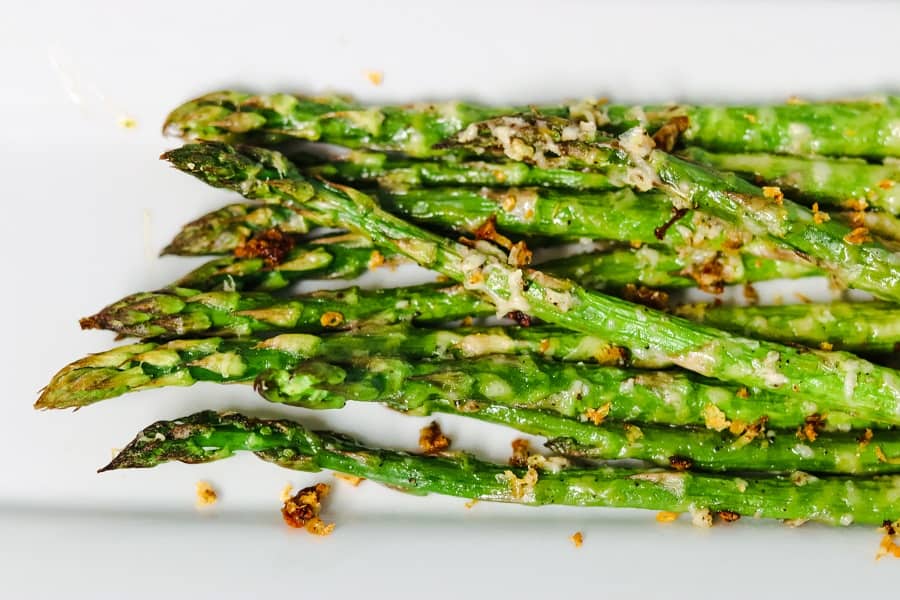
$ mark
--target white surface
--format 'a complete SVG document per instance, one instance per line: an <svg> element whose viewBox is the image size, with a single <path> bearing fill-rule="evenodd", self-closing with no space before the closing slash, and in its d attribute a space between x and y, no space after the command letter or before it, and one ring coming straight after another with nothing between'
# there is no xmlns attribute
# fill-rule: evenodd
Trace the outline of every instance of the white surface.
<svg viewBox="0 0 900 600"><path fill-rule="evenodd" d="M230 597L261 597L265 593L367 597L452 597L579 595L629 597L803 595L872 597L895 589L900 561L872 561L879 537L873 529L801 528L746 522L702 532L682 523L660 526L650 513L478 506L467 512L461 499L407 497L366 483L355 490L338 481L326 515L339 523L333 537L317 540L280 525L278 493L288 480L298 485L320 478L281 470L246 456L206 466L171 465L154 470L96 475L93 471L144 425L205 408L247 408L261 414L307 415L266 405L245 388L211 386L144 392L72 413L36 413L30 408L38 389L66 362L112 344L109 333L79 332L76 319L129 292L162 286L189 268L190 260L154 257L180 224L231 198L164 167L155 157L173 143L157 133L167 109L198 93L229 86L261 90L342 91L375 101L464 97L488 101L532 102L597 94L628 100L778 99L791 95L852 94L900 90L900 5L893 3L740 2L708 5L491 2L204 3L157 1L140 7L100 2L7 5L0 27L0 104L5 217L0 222L5 274L0 312L13 334L0 348L6 390L0 429L0 597ZM401 418L372 405L307 418L384 444L413 443L423 419ZM456 443L497 459L506 457L510 431L441 418ZM199 516L193 506L195 481L209 479L221 493L219 505ZM385 71L384 86L374 88L363 75L368 68ZM584 547L575 550L566 538L577 529L585 533ZM123 115L137 119L133 131L116 125Z"/></svg>

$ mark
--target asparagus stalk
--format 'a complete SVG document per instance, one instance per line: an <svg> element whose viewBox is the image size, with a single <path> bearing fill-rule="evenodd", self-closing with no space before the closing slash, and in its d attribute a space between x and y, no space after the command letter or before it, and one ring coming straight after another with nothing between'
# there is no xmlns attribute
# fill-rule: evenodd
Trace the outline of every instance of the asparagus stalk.
<svg viewBox="0 0 900 600"><path fill-rule="evenodd" d="M300 215L286 207L274 205L231 204L201 217L185 225L172 242L161 253L185 256L228 253L246 243L256 233L276 228L284 233L295 234L308 233L309 224Z"/></svg>
<svg viewBox="0 0 900 600"><path fill-rule="evenodd" d="M533 354L560 361L655 368L671 366L651 350L636 347L633 352L596 337L548 327L511 327L431 329L412 328L405 325L387 326L376 325L354 331L321 335L286 333L267 338L233 339L222 338L180 339L164 342L143 342L119 347L75 361L58 372L43 391L35 406L41 410L80 407L130 392L172 385L191 385L198 381L249 383L265 369L293 369L310 359L323 359L340 363L375 357L398 357L410 360L437 359L472 359L489 355L514 355Z"/></svg>
<svg viewBox="0 0 900 600"><path fill-rule="evenodd" d="M770 188L768 193L736 176L722 173L683 160L653 148L653 141L639 129L630 130L616 140L591 131L578 133L577 126L566 120L527 116L499 119L477 124L446 145L504 154L510 158L540 164L545 162L564 167L586 167L603 169L608 164L630 164L628 181L639 190L657 186L673 197L675 205L685 209L696 207L760 237L780 242L784 247L793 249L797 258L827 270L839 281L891 301L900 301L900 254L894 254L877 242L869 240L865 228L852 230L843 224L819 219L807 209L783 197L779 190Z"/></svg>
<svg viewBox="0 0 900 600"><path fill-rule="evenodd" d="M339 98L311 98L284 94L254 95L233 91L213 92L179 106L168 116L164 129L167 133L191 140L270 143L293 138L319 141L351 147L403 151L412 156L431 156L437 154L432 145L479 121L505 115L534 112L584 121L593 127L610 127L621 131L636 126L655 129L675 118L687 119L682 137L691 145L724 152L761 152L804 155L815 154L879 158L900 155L900 136L897 132L900 115L900 99L889 97L883 99L760 106L701 106L679 105L638 107L585 101L564 105L533 107L490 107L454 102L397 106L364 106Z"/></svg>
<svg viewBox="0 0 900 600"><path fill-rule="evenodd" d="M747 339L585 289L569 281L555 279L539 271L512 267L492 253L456 243L421 229L383 211L373 199L353 189L302 178L281 155L257 149L244 153L222 144L192 144L167 153L163 156L178 168L216 186L237 190L246 196L289 204L329 226L340 224L370 236L375 244L391 247L424 266L438 271L489 299L500 315L517 310L558 326L598 336L622 346L655 348L677 365L706 376L815 402L825 396L844 403L853 412L864 410L886 423L900 423L900 379L896 372L841 352L804 351L774 343ZM281 179L273 179L273 171L280 171Z"/></svg>
<svg viewBox="0 0 900 600"><path fill-rule="evenodd" d="M698 148L688 148L678 154L689 160L723 171L735 172L758 183L777 186L786 191L790 196L819 203L823 206L848 208L848 200L855 206L862 201L873 207L895 215L900 213L900 166L888 164L873 164L860 159L780 156L768 154L741 154L711 153Z"/></svg>
<svg viewBox="0 0 900 600"><path fill-rule="evenodd" d="M544 169L518 162L446 161L427 161L358 150L354 150L330 162L303 169L308 175L321 177L327 180L354 185L376 185L382 189L400 191L414 188L442 186L484 186L539 187L581 191L606 191L615 187L605 174L562 169Z"/></svg>
<svg viewBox="0 0 900 600"><path fill-rule="evenodd" d="M800 343L816 347L823 345L852 351L891 352L897 351L900 343L900 306L880 302L862 303L834 302L825 304L806 304L771 306L714 306L703 304L684 305L676 309L676 313L693 321L704 323L735 333L777 341Z"/></svg>
<svg viewBox="0 0 900 600"><path fill-rule="evenodd" d="M523 361L522 370L535 377L533 393L527 393L531 382L512 373L516 365L496 360L497 373L491 373L491 361L481 367L455 364L447 370L395 360L373 359L353 369L319 362L307 363L292 372L281 370L264 372L254 386L268 401L315 409L343 407L347 400L382 402L397 410L418 414L437 412L462 415L515 428L526 433L550 438L549 447L566 454L602 459L638 459L664 466L675 465L711 470L807 471L819 473L875 474L900 472L900 465L886 457L900 455L900 438L895 433L878 431L876 445L862 446L856 433L813 433L814 444L796 440L794 431L762 431L767 409L781 422L791 421L773 398L758 398L766 407L733 396L730 400L720 396L721 388L694 405L708 390L695 389L681 396L667 378L623 373L606 367L572 375L577 385L546 395L539 369L533 362ZM756 423L745 422L736 432L676 427L702 404L708 407L715 396L747 417L758 415ZM638 425L604 420L596 415L598 411L642 422ZM560 415L573 412L581 421ZM794 408L794 415L803 415L800 406ZM678 407L665 406L667 398ZM717 428L726 429L724 418ZM606 388L592 394L590 388ZM563 366L555 371L574 370ZM610 379L618 380L619 391Z"/></svg>
<svg viewBox="0 0 900 600"><path fill-rule="evenodd" d="M325 469L346 473L415 493L433 493L484 500L535 505L552 504L638 508L679 512L708 510L779 519L809 519L834 525L875 524L897 518L896 492L900 479L894 475L866 478L791 476L763 476L739 478L735 476L612 467L566 468L556 472L489 464L459 453L436 456L422 456L395 451L370 449L344 435L310 431L293 421L255 419L236 414L219 414L207 411L174 421L159 421L145 429L101 471L129 468L148 468L172 461L196 464L226 458L239 451L253 451L259 458L292 469L310 471Z"/></svg>
<svg viewBox="0 0 900 600"><path fill-rule="evenodd" d="M286 297L275 296L262 292L213 291L205 292L184 288L134 294L106 307L96 314L81 320L82 329L106 329L125 335L145 338L158 337L243 336L273 331L316 332L354 328L366 323L395 323L409 321L420 323L434 323L450 321L472 316L493 315L493 306L458 285L423 285L405 288L364 290L357 287Z"/></svg>
<svg viewBox="0 0 900 600"><path fill-rule="evenodd" d="M182 288L203 291L223 290L228 291L244 290L273 291L284 288L299 280L306 279L352 279L389 261L393 265L397 260L396 255L374 248L369 240L360 236L341 236L337 238L322 238L303 243L293 247L285 253L283 258L273 264L261 256L238 257L226 256L214 259L202 265L177 281L167 289Z"/></svg>

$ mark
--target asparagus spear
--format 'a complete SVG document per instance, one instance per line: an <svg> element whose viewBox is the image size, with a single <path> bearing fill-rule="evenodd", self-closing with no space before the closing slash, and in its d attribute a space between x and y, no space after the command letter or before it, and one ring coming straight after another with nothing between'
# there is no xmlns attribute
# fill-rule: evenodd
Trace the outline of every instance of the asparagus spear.
<svg viewBox="0 0 900 600"><path fill-rule="evenodd" d="M366 107L340 98L311 98L284 94L254 95L232 91L211 93L179 106L167 118L164 131L191 140L271 142L297 138L348 146L403 151L412 156L429 156L437 154L431 145L465 129L470 123L500 116L535 111L545 115L583 120L594 128L607 126L622 131L636 125L655 129L675 118L687 118L683 138L692 145L718 151L877 157L900 156L900 99L889 97L878 100L760 106L699 106L681 105L636 107L585 101L565 105L509 108L480 106L456 102L399 106Z"/></svg>
<svg viewBox="0 0 900 600"><path fill-rule="evenodd" d="M456 320L469 316L489 315L494 313L492 305L457 285L424 285L405 288L365 290L354 287L332 291L322 291L284 298L261 292L245 292L223 291L205 292L184 288L134 294L106 307L96 314L81 320L82 329L106 329L125 335L147 338L155 337L241 336L270 331L316 332L353 328L365 323L394 323L405 321L432 323Z"/></svg>
<svg viewBox="0 0 900 600"><path fill-rule="evenodd" d="M615 187L605 174L561 169L544 169L518 162L446 161L427 161L358 150L354 150L330 162L304 169L305 173L332 181L356 185L375 184L387 190L403 190L421 187L448 186L493 186L540 187L582 191L605 191Z"/></svg>
<svg viewBox="0 0 900 600"><path fill-rule="evenodd" d="M298 214L286 207L274 205L231 204L201 217L185 225L172 242L163 250L162 254L195 255L228 253L245 243L256 233L275 228L285 233L306 233L309 229L307 222Z"/></svg>
<svg viewBox="0 0 900 600"><path fill-rule="evenodd" d="M163 155L176 167L215 186L237 190L246 196L289 204L325 225L342 225L370 236L375 244L393 248L427 268L435 269L489 299L500 315L517 310L565 328L596 335L622 346L655 348L674 363L703 375L816 402L823 396L843 401L855 411L864 410L883 416L879 420L890 424L900 423L900 377L891 369L883 368L846 353L805 351L773 343L746 339L598 293L592 293L567 280L559 280L535 270L512 267L492 253L453 242L419 228L383 211L373 199L355 190L318 181L303 179L280 154L257 149L243 152L222 144L191 144ZM280 171L281 179L273 179L273 171Z"/></svg>
<svg viewBox="0 0 900 600"><path fill-rule="evenodd" d="M675 465L711 470L808 471L819 473L875 474L900 472L900 465L886 457L900 456L900 437L891 432L877 432L877 445L862 446L856 433L813 433L814 444L796 440L794 430L763 432L764 411L769 410L780 422L790 422L787 412L802 416L802 407L779 409L776 398L757 398L765 406L722 396L718 400L746 416L759 416L756 423L745 422L734 432L700 428L677 428L689 413L698 412L723 390L718 390L701 400L691 392L679 394L666 376L626 374L606 367L594 370L592 377L582 371L570 379L581 383L546 396L547 388L536 365L523 360L526 377L515 377L513 360L478 366L453 365L447 370L395 360L374 359L350 369L320 362L305 363L293 372L282 370L264 372L254 386L269 401L316 409L343 407L347 400L382 402L397 410L418 414L439 412L462 415L515 428L526 433L552 438L548 444L557 452L600 459L640 459L664 466ZM612 417L623 417L641 421L640 425L600 419L597 410ZM573 413L583 420L564 417L560 413ZM619 392L610 381L609 377L619 381ZM553 368L557 371L573 371L572 367ZM592 395L590 388L606 388ZM726 429L724 417L717 428ZM667 399L678 407L665 406ZM700 397L707 392L695 389ZM499 367L492 375L492 365Z"/></svg>
<svg viewBox="0 0 900 600"><path fill-rule="evenodd" d="M489 464L458 452L434 457L367 448L347 436L325 432L312 432L293 421L255 419L236 414L219 414L207 411L173 421L159 421L145 429L101 471L129 468L148 468L172 461L196 464L226 458L239 451L251 451L261 458L287 468L308 471L331 469L416 493L436 493L467 498L534 505L558 504L584 506L626 507L673 511L718 511L776 519L809 519L834 525L877 524L897 517L896 493L900 477L888 476L865 478L793 476L763 476L749 477L607 467L581 468L571 467L555 472Z"/></svg>
<svg viewBox="0 0 900 600"><path fill-rule="evenodd" d="M287 333L267 338L233 339L220 338L180 339L164 342L143 342L119 347L75 361L58 372L43 391L35 406L41 409L79 407L134 391L171 385L191 385L199 380L223 383L250 382L265 369L292 369L311 359L347 362L378 356L395 356L410 360L433 359L467 359L498 354L519 355L531 353L555 360L653 368L667 367L671 365L651 350L636 348L632 352L596 337L548 327L513 327L426 329L412 328L405 325L387 326L376 325L353 331L318 336L309 334Z"/></svg>
<svg viewBox="0 0 900 600"><path fill-rule="evenodd" d="M795 342L817 347L823 345L854 351L887 352L896 351L900 342L900 306L880 302L862 303L834 302L825 304L806 304L771 306L712 306L704 304L685 305L676 309L676 313L693 321L705 323L731 332L783 342Z"/></svg>
<svg viewBox="0 0 900 600"><path fill-rule="evenodd" d="M683 160L653 148L653 141L639 129L630 130L616 140L594 132L577 132L577 125L567 120L526 116L499 119L477 124L446 145L503 154L511 159L569 167L586 167L603 169L607 164L630 164L627 180L638 189L661 188L673 198L676 206L686 209L696 207L765 239L776 240L796 253L797 258L828 270L837 280L890 301L900 301L900 254L894 254L879 243L869 240L865 228L852 230L840 223L818 219L807 209L787 199L775 188L763 190L731 174L725 174Z"/></svg>
<svg viewBox="0 0 900 600"><path fill-rule="evenodd" d="M272 264L261 256L238 257L226 256L214 259L202 265L177 281L170 288L186 288L202 291L224 290L228 291L243 290L272 291L284 288L301 279L349 279L357 277L374 267L381 266L385 261L396 262L396 256L373 247L368 239L358 236L341 236L336 238L322 238L303 243L288 250L281 259Z"/></svg>
<svg viewBox="0 0 900 600"><path fill-rule="evenodd" d="M821 155L878 158L900 156L900 98L889 96L878 98L860 99L832 102L790 102L783 104L751 106L697 106L685 105L651 106L630 109L620 106L610 106L607 112L611 127L621 130L636 126L656 128L675 118L686 118L682 138L687 144L715 151L732 152L755 152L798 155Z"/></svg>
<svg viewBox="0 0 900 600"><path fill-rule="evenodd" d="M756 182L780 187L794 197L820 203L824 207L847 207L847 202L865 201L868 205L895 215L900 213L900 166L888 164L883 165L869 163L862 159L781 156L766 154L741 154L711 153L698 148L688 148L678 154L689 160L724 171L735 172Z"/></svg>

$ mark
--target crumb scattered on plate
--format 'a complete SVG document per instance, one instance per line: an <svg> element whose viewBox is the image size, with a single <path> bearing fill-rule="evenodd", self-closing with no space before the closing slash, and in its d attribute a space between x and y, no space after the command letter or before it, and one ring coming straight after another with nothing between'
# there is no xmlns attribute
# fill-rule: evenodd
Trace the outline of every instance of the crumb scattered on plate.
<svg viewBox="0 0 900 600"><path fill-rule="evenodd" d="M900 521L895 522L885 521L881 529L885 535L883 536L876 554L876 560L880 560L882 557L890 555L900 559L900 545L897 544L894 539L900 529Z"/></svg>
<svg viewBox="0 0 900 600"><path fill-rule="evenodd" d="M464 504L464 507L468 510L469 510L475 506L479 501L478 499L471 499Z"/></svg>
<svg viewBox="0 0 900 600"><path fill-rule="evenodd" d="M290 499L293 494L293 487L291 483L287 483L280 493L280 499L282 503L286 502Z"/></svg>
<svg viewBox="0 0 900 600"><path fill-rule="evenodd" d="M570 540L576 548L582 547L584 537L582 531L578 531L570 536Z"/></svg>
<svg viewBox="0 0 900 600"><path fill-rule="evenodd" d="M357 476L338 472L336 472L332 475L337 479L342 480L348 483L354 487L357 487L365 478Z"/></svg>
<svg viewBox="0 0 900 600"><path fill-rule="evenodd" d="M322 500L326 497L330 490L330 485L319 483L299 490L294 496L288 498L284 503L281 510L284 521L289 526L295 528L304 528L311 534L324 536L330 535L335 527L335 523L326 523L319 518Z"/></svg>
<svg viewBox="0 0 900 600"><path fill-rule="evenodd" d="M423 453L428 454L436 454L448 449L451 444L451 439L444 435L439 425L436 421L432 421L429 425L421 429L418 444Z"/></svg>
<svg viewBox="0 0 900 600"><path fill-rule="evenodd" d="M382 85L384 77L383 71L375 70L368 70L364 73L368 81L373 85L378 86Z"/></svg>
<svg viewBox="0 0 900 600"><path fill-rule="evenodd" d="M663 523L667 523L675 521L679 517L679 513L668 511L661 511L656 514L656 521Z"/></svg>
<svg viewBox="0 0 900 600"><path fill-rule="evenodd" d="M218 499L217 493L213 487L207 481L198 481L196 484L196 503L198 507L202 507L214 505Z"/></svg>

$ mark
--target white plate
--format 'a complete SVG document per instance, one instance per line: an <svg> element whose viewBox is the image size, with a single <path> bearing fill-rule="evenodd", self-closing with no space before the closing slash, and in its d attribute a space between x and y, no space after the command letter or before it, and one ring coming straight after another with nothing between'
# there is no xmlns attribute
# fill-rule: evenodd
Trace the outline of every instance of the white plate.
<svg viewBox="0 0 900 600"><path fill-rule="evenodd" d="M113 344L110 334L78 331L76 319L129 292L163 286L196 262L155 256L180 224L231 199L165 167L155 157L169 145L157 132L167 110L195 94L232 85L257 90L342 91L372 101L465 98L523 103L605 94L624 100L751 100L900 90L900 5L892 3L747 2L712 4L489 3L456 1L444 3L152 2L141 8L96 1L7 7L0 30L2 140L0 152L4 186L2 313L15 334L0 346L6 392L0 431L0 591L5 598L62 594L87 597L261 597L266 594L451 597L580 595L732 597L797 594L871 596L894 589L900 561L873 561L879 535L872 529L800 528L749 522L702 532L685 523L658 525L650 512L549 509L478 505L467 511L460 499L408 497L367 483L355 489L337 481L327 512L339 525L327 540L288 530L279 522L279 491L288 481L297 486L331 476L294 474L245 456L215 464L96 475L94 471L144 425L205 408L242 408L264 414L289 414L359 435L374 443L412 446L423 419L399 417L373 405L315 415L266 405L247 388L206 385L136 394L73 413L35 413L30 406L39 388L67 361ZM496 459L506 458L511 431L440 418L457 444ZM194 507L194 482L210 480L222 495L217 506L200 514ZM576 529L585 532L585 546L576 550L567 539ZM384 85L374 88L364 71L384 71ZM136 129L122 128L118 119L134 118Z"/></svg>

